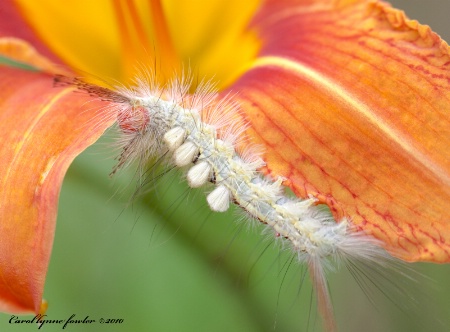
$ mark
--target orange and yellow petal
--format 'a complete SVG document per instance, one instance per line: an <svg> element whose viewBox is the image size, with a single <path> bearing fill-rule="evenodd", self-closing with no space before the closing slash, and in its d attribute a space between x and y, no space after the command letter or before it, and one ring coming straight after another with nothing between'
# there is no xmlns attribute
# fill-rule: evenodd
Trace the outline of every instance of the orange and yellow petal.
<svg viewBox="0 0 450 332"><path fill-rule="evenodd" d="M225 1L221 0L207 1L197 0L187 1L167 0L162 2L174 45L185 64L189 62L199 77L213 78L221 88L228 86L242 74L255 58L261 47L261 41L258 35L252 30L248 29L251 20L262 4L261 0L233 0Z"/></svg>
<svg viewBox="0 0 450 332"><path fill-rule="evenodd" d="M0 243L0 310L11 312L40 312L42 294L54 236L58 198L64 174L74 157L95 141L112 122L92 101L87 108L82 106L91 98L78 94L74 94L72 89L54 88L52 75L0 66L0 129L2 133L2 143L0 147L0 219L0 232L2 236Z"/></svg>
<svg viewBox="0 0 450 332"><path fill-rule="evenodd" d="M267 172L274 176L282 175L288 179L287 183L299 197L312 194L328 205L338 220L344 216L350 217L354 224L384 241L388 250L407 261L450 262L450 159L448 153L450 142L450 58L448 45L427 27L407 19L402 12L393 9L386 4L369 1L320 1L270 1L255 20L255 26L264 40L261 56L252 67L233 87L239 94L245 113L251 124L250 132L257 142L266 146Z"/></svg>
<svg viewBox="0 0 450 332"><path fill-rule="evenodd" d="M110 1L76 1L63 5L57 1L24 1L18 0L14 2L15 8L34 31L39 38L72 69L106 78L120 78L121 64L119 49L119 32L114 16L114 10Z"/></svg>

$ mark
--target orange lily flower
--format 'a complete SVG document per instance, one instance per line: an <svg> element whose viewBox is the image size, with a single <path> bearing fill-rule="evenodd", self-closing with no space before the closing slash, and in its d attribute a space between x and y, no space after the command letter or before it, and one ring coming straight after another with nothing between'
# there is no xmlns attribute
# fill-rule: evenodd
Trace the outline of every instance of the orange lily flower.
<svg viewBox="0 0 450 332"><path fill-rule="evenodd" d="M450 194L450 159L445 151L450 142L449 110L450 106L449 46L428 28L406 18L403 13L383 3L363 0L318 0L274 1L247 2L238 11L232 3L224 13L215 5L151 1L127 2L113 1L110 6L89 3L89 13L80 1L68 12L49 1L42 1L38 8L27 1L5 2L0 18L0 54L43 70L39 73L0 67L1 93L0 114L4 140L0 153L2 192L0 197L1 229L5 239L0 244L0 310L11 312L39 312L54 233L59 192L63 177L73 158L95 141L114 121L103 109L92 104L85 113L80 111L90 98L66 89L51 88L52 74L60 71L87 72L97 76L128 82L135 76L135 63L144 63L151 51L161 61L163 82L166 74L188 60L200 77L215 78L223 90L239 91L237 98L251 126L247 133L256 142L265 146L266 173L274 177L283 175L286 184L300 197L312 195L328 205L337 221L347 215L356 226L384 242L387 250L407 261L449 262L450 258L449 198ZM86 32L80 31L80 26L66 22L77 9L83 12ZM213 44L198 32L212 28L219 43ZM49 11L54 12L52 21L45 19ZM194 12L203 14L193 24ZM91 120L100 117L106 120L100 123Z"/></svg>

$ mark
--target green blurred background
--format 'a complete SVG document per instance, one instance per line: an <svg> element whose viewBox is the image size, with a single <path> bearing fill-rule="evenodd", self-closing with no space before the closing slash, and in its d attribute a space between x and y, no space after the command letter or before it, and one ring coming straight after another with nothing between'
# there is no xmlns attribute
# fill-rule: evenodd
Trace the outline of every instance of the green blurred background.
<svg viewBox="0 0 450 332"><path fill-rule="evenodd" d="M131 170L111 180L108 175L114 163L106 137L75 160L65 179L60 199L56 236L44 296L49 302L48 319L66 319L75 313L75 319L124 319L122 324L72 324L65 328L69 331L321 331L308 278L289 252L280 251L278 246L266 240L272 235L261 235L261 229L238 222L241 216L236 210L226 214L212 214L206 206L203 190L188 190L178 172L172 171L157 183L157 187L146 195L129 200L137 185ZM408 308L409 294L390 301L373 287L375 305L371 304L352 277L345 271L330 275L330 283L337 319L341 331L399 332L404 331L450 331L450 265L415 264L414 268L433 279L406 286L419 302L418 308L406 313L397 307ZM409 16L429 25L445 39L450 41L450 24L448 20L450 0L397 0L392 2L396 7L404 9ZM33 324L8 324L10 315L0 314L0 331L35 331L38 327ZM62 325L48 325L40 329L46 331L61 331ZM393 283L404 284L401 278Z"/></svg>

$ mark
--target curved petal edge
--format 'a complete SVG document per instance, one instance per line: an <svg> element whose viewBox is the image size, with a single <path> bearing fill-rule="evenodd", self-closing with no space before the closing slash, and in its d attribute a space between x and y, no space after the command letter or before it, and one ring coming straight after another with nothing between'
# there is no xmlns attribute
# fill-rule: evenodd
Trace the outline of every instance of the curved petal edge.
<svg viewBox="0 0 450 332"><path fill-rule="evenodd" d="M78 154L95 141L114 120L105 110L88 96L72 93L74 89L53 87L53 77L46 74L0 66L0 129L3 133L0 149L0 232L2 236L0 243L0 311L15 312L39 312L41 307L44 284L52 247L56 221L58 198L64 175L71 162Z"/></svg>

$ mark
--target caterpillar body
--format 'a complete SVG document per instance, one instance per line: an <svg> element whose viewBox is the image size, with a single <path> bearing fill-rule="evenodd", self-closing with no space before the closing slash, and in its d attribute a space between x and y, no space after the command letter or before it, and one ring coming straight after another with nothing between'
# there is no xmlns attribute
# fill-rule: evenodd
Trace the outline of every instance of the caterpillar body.
<svg viewBox="0 0 450 332"><path fill-rule="evenodd" d="M298 198L286 195L282 177L272 179L265 176L258 170L265 165L261 157L263 148L249 143L244 133L248 126L231 94L220 98L211 82L201 82L193 94L188 94L193 79L188 75L173 80L165 86L158 85L154 75L148 73L137 78L134 87L118 87L110 89L86 83L80 79L61 76L55 76L55 84L59 86L72 86L104 101L117 121L120 134L117 143L121 149L117 164L112 173L136 161L143 167L150 157L167 157L167 162L186 170L186 178L190 187L197 188L210 183L214 187L205 198L212 211L221 212L227 211L231 203L238 205L249 219L265 224L273 234L294 251L300 262L308 266L319 308L327 331L337 330L325 274L336 264L358 262L365 264L376 264L384 268L396 267L398 261L386 252L378 240L356 229L347 217L336 222L330 213L321 208L314 197Z"/></svg>

